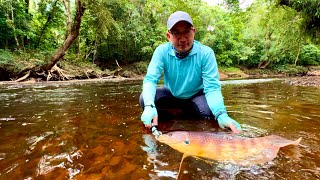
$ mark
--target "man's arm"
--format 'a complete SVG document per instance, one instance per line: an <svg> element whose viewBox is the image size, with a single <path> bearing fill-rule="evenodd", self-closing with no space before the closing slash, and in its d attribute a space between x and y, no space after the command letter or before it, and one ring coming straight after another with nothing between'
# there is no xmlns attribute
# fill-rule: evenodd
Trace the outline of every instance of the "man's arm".
<svg viewBox="0 0 320 180"><path fill-rule="evenodd" d="M154 101L155 101L155 97L157 85L161 77L163 70L164 65L163 64L162 58L163 56L161 47L158 47L155 51L148 67L147 73L143 81L143 87L142 94L144 102L145 108L144 106L144 111L141 117L142 122L148 127L151 126L152 119L157 118L157 113Z"/></svg>
<svg viewBox="0 0 320 180"><path fill-rule="evenodd" d="M220 127L223 128L227 127L231 128L233 132L238 132L241 130L241 126L234 120L228 116L224 103L223 97L221 91L221 87L219 78L219 74L218 67L215 56L213 51L212 50L207 54L206 54L204 58L202 63L203 63L202 67L203 67L202 73L204 89L204 94L205 92L207 102L210 109L215 117L215 120L217 120Z"/></svg>
<svg viewBox="0 0 320 180"><path fill-rule="evenodd" d="M225 105L224 104L223 97L221 91L221 87L219 77L219 73L217 64L215 56L213 51L211 50L210 52L206 54L203 58L202 65L202 75L203 79L204 91L209 107L215 117L220 111L226 111Z"/></svg>

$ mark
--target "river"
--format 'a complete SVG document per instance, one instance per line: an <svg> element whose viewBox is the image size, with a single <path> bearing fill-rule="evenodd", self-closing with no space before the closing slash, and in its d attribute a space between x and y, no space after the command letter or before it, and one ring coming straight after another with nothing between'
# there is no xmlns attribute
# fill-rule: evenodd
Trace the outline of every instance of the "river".
<svg viewBox="0 0 320 180"><path fill-rule="evenodd" d="M176 178L182 154L159 142L144 128L140 121L141 110L138 104L138 100L141 89L141 81L132 81L112 82L99 81L95 82L81 82L73 83L69 82L39 83L28 85L14 84L0 85L0 179L171 179ZM226 105L230 116L237 120L243 127L243 134L250 137L254 137L274 134L293 140L302 137L301 146L281 149L274 161L262 165L249 167L242 167L227 163L188 157L183 161L182 170L182 179L320 179L320 88L291 86L281 80L236 80L236 81L222 81L222 89ZM164 132L176 130L208 131L217 132L223 131L213 121L205 120L180 120L167 121L160 124L160 129Z"/></svg>

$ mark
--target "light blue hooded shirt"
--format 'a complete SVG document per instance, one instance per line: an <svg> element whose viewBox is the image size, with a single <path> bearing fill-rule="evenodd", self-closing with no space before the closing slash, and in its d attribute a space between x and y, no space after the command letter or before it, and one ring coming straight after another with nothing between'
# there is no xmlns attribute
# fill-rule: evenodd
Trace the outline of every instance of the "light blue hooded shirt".
<svg viewBox="0 0 320 180"><path fill-rule="evenodd" d="M197 41L194 41L193 49L187 57L182 59L177 58L170 42L165 43L157 47L153 55L146 74L143 81L143 94L144 104L154 104L156 89L158 83L163 73L164 73L164 84L176 98L186 99L191 97L201 90L204 89L205 96L211 111L215 115L220 111L225 111L225 108L222 95L217 63L213 50L209 47L204 45Z"/></svg>

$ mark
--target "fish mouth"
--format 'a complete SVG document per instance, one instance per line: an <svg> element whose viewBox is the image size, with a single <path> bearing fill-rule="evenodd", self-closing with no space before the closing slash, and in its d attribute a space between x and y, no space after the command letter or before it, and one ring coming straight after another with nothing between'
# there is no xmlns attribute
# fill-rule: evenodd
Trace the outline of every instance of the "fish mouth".
<svg viewBox="0 0 320 180"><path fill-rule="evenodd" d="M170 137L166 134L163 134L157 137L157 139L158 141L164 143L168 142L168 140L166 140Z"/></svg>
<svg viewBox="0 0 320 180"><path fill-rule="evenodd" d="M166 134L164 134L160 135L157 139L158 141L162 143L170 145L168 144L176 144L180 143L180 141L172 138L171 136Z"/></svg>

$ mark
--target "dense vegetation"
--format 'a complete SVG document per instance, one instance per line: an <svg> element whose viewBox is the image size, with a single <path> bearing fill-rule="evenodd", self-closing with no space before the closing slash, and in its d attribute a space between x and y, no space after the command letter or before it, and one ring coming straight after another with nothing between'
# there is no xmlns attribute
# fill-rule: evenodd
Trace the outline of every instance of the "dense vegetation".
<svg viewBox="0 0 320 180"><path fill-rule="evenodd" d="M182 10L187 12L192 16L197 30L196 39L214 49L219 64L223 66L234 67L276 68L315 65L320 65L320 4L318 0L256 0L248 9L242 9L237 0L227 0L219 6L209 6L201 0L67 0L0 0L0 80L6 80L10 77L18 77L28 73L34 76L45 75L49 80L53 68L63 76L62 68L69 71L75 64L81 71L84 67L104 70L135 63L135 67L140 71L145 69L145 62L149 61L155 48L160 44L167 41L165 35L167 17L176 10ZM87 77L91 73L85 72Z"/></svg>

